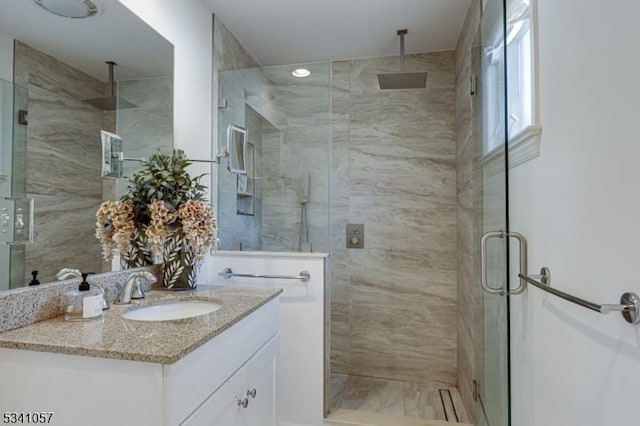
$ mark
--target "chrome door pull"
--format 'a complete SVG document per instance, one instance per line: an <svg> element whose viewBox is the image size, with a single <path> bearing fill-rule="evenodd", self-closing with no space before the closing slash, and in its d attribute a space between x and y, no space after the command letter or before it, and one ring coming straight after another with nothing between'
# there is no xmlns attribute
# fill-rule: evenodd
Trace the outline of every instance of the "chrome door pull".
<svg viewBox="0 0 640 426"><path fill-rule="evenodd" d="M483 290L490 294L504 295L504 288L494 288L490 287L487 283L487 243L489 239L494 238L504 238L504 231L491 231L486 233L482 236L481 243L481 285Z"/></svg>
<svg viewBox="0 0 640 426"><path fill-rule="evenodd" d="M520 274L527 274L527 245L526 240L522 234L515 232L493 231L483 234L481 241L481 285L484 291L490 294L505 295L503 294L514 295L521 294L526 288L527 281L520 278L520 286L514 290L501 288L494 288L489 286L487 282L487 243L490 238L515 238L519 241L520 257Z"/></svg>

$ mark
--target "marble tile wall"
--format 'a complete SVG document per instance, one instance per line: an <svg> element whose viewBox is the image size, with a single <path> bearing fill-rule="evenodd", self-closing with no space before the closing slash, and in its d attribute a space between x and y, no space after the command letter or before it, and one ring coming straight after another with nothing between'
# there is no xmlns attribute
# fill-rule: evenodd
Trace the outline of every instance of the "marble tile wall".
<svg viewBox="0 0 640 426"><path fill-rule="evenodd" d="M330 112L329 92L330 70L328 61L298 65L310 70L312 76L301 79L291 77L291 66L265 67L261 71L270 93L274 98L268 105L267 112L280 122L281 137L263 141L262 156L263 207L261 228L263 249L271 251L298 251L301 231L301 202L304 196L304 185L308 175L309 189L309 200L306 209L308 232L313 251L329 252L329 176Z"/></svg>
<svg viewBox="0 0 640 426"><path fill-rule="evenodd" d="M0 196L8 196L11 192L11 167L12 149L13 107L14 90L12 83L0 79Z"/></svg>
<svg viewBox="0 0 640 426"><path fill-rule="evenodd" d="M99 133L104 121L104 113L81 100L102 96L106 87L103 83L59 61L20 42L15 43L15 83L28 88L28 104L29 116L26 170L26 195L35 199L35 244L24 247L24 281L29 282L31 269L39 269L41 282L54 280L56 272L62 265L100 273L102 267L100 246L94 236L95 218L93 213L97 210L102 198L102 180L100 174L100 142Z"/></svg>
<svg viewBox="0 0 640 426"><path fill-rule="evenodd" d="M408 55L407 66L410 71L428 71L427 90L380 91L377 79L377 73L398 71L399 61L394 57L334 62L332 80L333 124L332 143L332 277L332 372L418 382L455 385L457 381L456 343L457 293L455 97L455 57L453 52ZM345 249L344 229L347 223L365 224L365 250Z"/></svg>
<svg viewBox="0 0 640 426"><path fill-rule="evenodd" d="M458 314L457 323L458 345L457 361L458 367L458 387L472 422L476 420L473 397L473 381L478 373L476 366L478 355L476 351L481 314L478 310L479 300L482 296L477 279L477 264L479 243L477 239L478 226L477 209L479 179L474 174L474 158L477 154L478 146L473 117L473 100L470 94L470 78L472 71L472 45L480 20L481 0L472 0L456 48L456 149L457 171L457 214L458 232L457 237L458 279Z"/></svg>
<svg viewBox="0 0 640 426"><path fill-rule="evenodd" d="M123 138L124 152L125 156L131 158L148 157L159 150L166 153L172 152L173 148L173 76L128 80L122 80L118 82L118 96L136 105L136 108L122 109L118 110L115 119L115 132ZM134 162L124 162L124 176L130 176L140 169L140 163ZM118 199L127 191L128 179L117 179L117 193L114 199Z"/></svg>

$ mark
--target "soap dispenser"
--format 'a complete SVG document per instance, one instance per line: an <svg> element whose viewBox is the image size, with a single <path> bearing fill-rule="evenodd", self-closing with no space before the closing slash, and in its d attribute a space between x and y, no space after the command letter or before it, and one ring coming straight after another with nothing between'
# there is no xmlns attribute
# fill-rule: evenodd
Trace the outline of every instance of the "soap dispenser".
<svg viewBox="0 0 640 426"><path fill-rule="evenodd" d="M99 288L95 287L92 288L87 281L88 273L82 273L82 280L77 289L66 292L64 296L65 316L65 321L82 321L99 318L102 314L104 300L103 293Z"/></svg>

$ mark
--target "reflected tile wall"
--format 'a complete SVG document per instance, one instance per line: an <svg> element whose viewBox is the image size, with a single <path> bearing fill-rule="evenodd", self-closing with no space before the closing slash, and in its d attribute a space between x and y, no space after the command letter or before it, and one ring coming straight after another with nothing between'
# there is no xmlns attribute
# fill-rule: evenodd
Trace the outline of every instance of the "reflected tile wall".
<svg viewBox="0 0 640 426"><path fill-rule="evenodd" d="M136 105L136 108L118 109L116 115L116 127L115 132L122 138L125 157L134 158L148 157L158 150L167 153L172 152L173 146L173 76L118 81L118 96ZM139 162L125 162L123 170L125 176L130 176L141 168ZM128 179L117 179L117 198L125 194L128 183Z"/></svg>
<svg viewBox="0 0 640 426"><path fill-rule="evenodd" d="M408 55L407 66L410 71L428 71L427 89L384 91L379 90L377 73L397 72L399 59L393 57L334 62L332 80L333 124L332 143L332 294L332 372L410 381L426 381L454 386L457 380L456 365L457 337L456 328L457 306L455 122L455 58L453 52ZM345 227L347 223L365 223L366 245L365 250L345 249Z"/></svg>
<svg viewBox="0 0 640 426"><path fill-rule="evenodd" d="M214 99L214 106L219 106L219 99L227 99L227 108L219 109L214 107L214 139L218 144L212 151L218 153L226 146L227 141L226 134L228 125L232 123L244 127L246 113L243 87L248 87L255 77L254 73L239 73L237 79L225 80L221 71L234 69L256 67L257 63L218 17L214 15L213 20L213 91L219 98ZM211 200L218 219L218 237L220 241L217 248L224 249L231 249L234 242L243 242L244 249L253 249L258 244L255 237L259 224L259 205L254 207L254 216L237 215L237 199L236 195L237 181L237 175L228 172L226 160L222 160L221 166L213 166L212 188L217 188L217 191L212 191ZM249 140L253 137L250 133ZM254 130L256 124L254 120Z"/></svg>
<svg viewBox="0 0 640 426"><path fill-rule="evenodd" d="M43 282L54 281L57 270L63 266L74 267L89 271L101 272L100 246L94 236L95 212L102 198L102 180L100 176L100 144L99 131L104 125L104 113L81 100L102 96L105 89L105 84L59 61L20 42L15 43L15 82L29 89L28 109L29 117L27 149L26 186L27 196L35 198L35 243L24 248L24 255L16 249L16 257L12 256L12 263L21 261L15 257L25 258L24 283L31 279L30 270L36 269L40 271L39 279Z"/></svg>

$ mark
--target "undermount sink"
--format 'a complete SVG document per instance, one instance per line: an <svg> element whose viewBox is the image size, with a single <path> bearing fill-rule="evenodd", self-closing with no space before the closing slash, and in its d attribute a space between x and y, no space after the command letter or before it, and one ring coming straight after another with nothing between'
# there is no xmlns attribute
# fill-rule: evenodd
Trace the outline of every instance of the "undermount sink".
<svg viewBox="0 0 640 426"><path fill-rule="evenodd" d="M177 301L148 306L129 310L122 314L123 318L131 320L146 321L164 321L190 318L211 313L219 310L223 305L219 303L202 301Z"/></svg>

